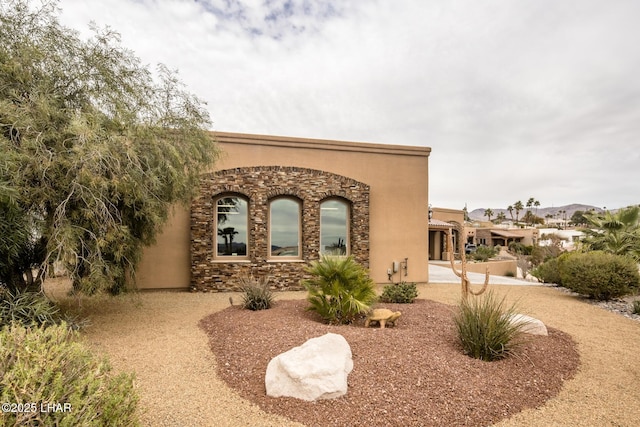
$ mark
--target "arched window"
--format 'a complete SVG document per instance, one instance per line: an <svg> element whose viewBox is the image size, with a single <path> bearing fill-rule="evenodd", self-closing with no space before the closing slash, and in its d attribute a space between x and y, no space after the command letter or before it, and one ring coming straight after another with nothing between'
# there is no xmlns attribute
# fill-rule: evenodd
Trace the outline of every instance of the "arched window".
<svg viewBox="0 0 640 427"><path fill-rule="evenodd" d="M344 256L349 255L349 205L344 201L336 199L330 199L321 203L320 208L320 255Z"/></svg>
<svg viewBox="0 0 640 427"><path fill-rule="evenodd" d="M216 199L215 225L216 233L216 239L215 256L222 259L229 258L243 258L247 257L248 251L248 201L244 198L234 195L227 195Z"/></svg>
<svg viewBox="0 0 640 427"><path fill-rule="evenodd" d="M271 201L269 205L269 237L270 241L269 248L269 253L271 258L283 259L288 258L301 259L300 222L300 202L292 198L282 197Z"/></svg>

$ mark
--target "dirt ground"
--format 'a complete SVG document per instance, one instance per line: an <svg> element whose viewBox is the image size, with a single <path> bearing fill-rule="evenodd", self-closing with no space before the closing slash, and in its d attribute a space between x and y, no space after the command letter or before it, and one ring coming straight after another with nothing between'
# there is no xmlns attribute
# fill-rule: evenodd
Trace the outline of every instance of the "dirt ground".
<svg viewBox="0 0 640 427"><path fill-rule="evenodd" d="M199 326L199 322L208 315L229 307L229 298L240 301L239 295L231 293L213 294L190 293L150 292L112 298L108 297L72 299L56 294L66 304L79 305L84 313L89 313L90 324L85 330L87 341L92 347L108 356L116 370L134 371L140 396L140 415L144 426L297 426L302 425L279 416L266 413L225 384L216 373L216 360L209 347L207 335ZM640 347L640 323L590 304L583 300L554 288L535 286L508 286L492 285L491 289L517 303L526 313L571 336L576 343L580 358L580 365L574 377L565 383L557 395L535 410L526 409L494 425L503 426L636 426L640 417L640 364L638 354ZM419 285L420 298L456 305L460 296L460 285L431 285ZM305 296L299 292L277 293L277 299L299 299Z"/></svg>

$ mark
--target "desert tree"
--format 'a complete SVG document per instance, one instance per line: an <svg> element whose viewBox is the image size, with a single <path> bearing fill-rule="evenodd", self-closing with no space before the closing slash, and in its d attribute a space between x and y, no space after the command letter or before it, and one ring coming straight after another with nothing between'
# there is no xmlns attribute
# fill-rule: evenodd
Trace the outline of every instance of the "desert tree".
<svg viewBox="0 0 640 427"><path fill-rule="evenodd" d="M3 285L18 289L39 284L47 265L56 259L65 265L76 288L88 292L100 290L119 292L134 275L144 246L151 244L176 202L188 203L194 194L200 174L218 159L218 149L208 129L211 123L203 102L186 90L174 71L160 65L155 72L142 64L132 52L121 46L118 34L109 29L95 29L87 40L59 23L56 1L35 5L25 0L9 0L0 4L0 209L2 228L18 224L16 232L3 237L0 257ZM15 264L23 251L32 252L29 266ZM38 272L34 283L28 274L35 265Z"/></svg>

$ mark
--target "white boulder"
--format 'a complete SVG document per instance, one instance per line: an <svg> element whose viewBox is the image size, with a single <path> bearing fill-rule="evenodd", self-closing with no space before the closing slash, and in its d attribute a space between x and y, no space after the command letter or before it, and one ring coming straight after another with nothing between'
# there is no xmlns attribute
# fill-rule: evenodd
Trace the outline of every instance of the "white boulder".
<svg viewBox="0 0 640 427"><path fill-rule="evenodd" d="M510 316L511 323L517 324L518 322L523 324L521 331L525 333L536 335L540 335L547 336L548 332L546 327L543 322L538 319L526 315L520 314L515 314Z"/></svg>
<svg viewBox="0 0 640 427"><path fill-rule="evenodd" d="M320 399L329 399L343 396L347 391L347 377L353 368L352 353L349 345L343 336L332 333L328 333L322 336L310 339L303 344L273 358L268 364L265 379L266 391L268 396L277 397L287 396L309 401Z"/></svg>

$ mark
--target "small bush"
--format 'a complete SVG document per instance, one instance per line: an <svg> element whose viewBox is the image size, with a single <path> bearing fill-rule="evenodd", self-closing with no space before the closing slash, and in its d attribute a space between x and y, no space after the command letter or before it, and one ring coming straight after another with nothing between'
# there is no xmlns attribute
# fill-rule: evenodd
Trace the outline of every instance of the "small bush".
<svg viewBox="0 0 640 427"><path fill-rule="evenodd" d="M462 346L464 353L474 358L489 361L501 359L510 355L522 342L520 336L525 323L513 323L510 319L516 312L515 306L506 307L504 299L499 300L491 291L477 297L472 297L468 300L460 302L459 309L454 318L458 338Z"/></svg>
<svg viewBox="0 0 640 427"><path fill-rule="evenodd" d="M640 300L634 300L632 306L632 310L633 314L635 314L640 315Z"/></svg>
<svg viewBox="0 0 640 427"><path fill-rule="evenodd" d="M529 245L524 245L523 243L517 242L510 242L508 246L508 247L509 252L516 254L525 255L531 255L533 250L533 246Z"/></svg>
<svg viewBox="0 0 640 427"><path fill-rule="evenodd" d="M108 425L133 426L139 425L135 412L138 399L133 387L133 376L128 374L111 375L108 361L96 359L85 346L78 342L77 332L71 331L66 323L45 327L25 327L17 323L13 323L0 329L0 401L33 404L27 411L5 412L0 420L0 425L43 426L104 426ZM48 405L57 405L58 411L46 410ZM41 411L42 404L45 410Z"/></svg>
<svg viewBox="0 0 640 427"><path fill-rule="evenodd" d="M541 282L546 283L551 283L559 285L562 285L562 280L560 268L563 261L567 256L550 259L534 268L531 272L534 277L538 278Z"/></svg>
<svg viewBox="0 0 640 427"><path fill-rule="evenodd" d="M7 290L0 290L0 325L5 325L12 322L16 322L26 326L32 325L41 326L39 325L47 326L59 324L65 320L72 328L77 328L80 324L75 320L70 318L62 313L57 305L50 300L42 292L21 292L13 293Z"/></svg>
<svg viewBox="0 0 640 427"><path fill-rule="evenodd" d="M396 284L388 285L383 288L383 292L380 298L381 302L394 303L413 303L416 298L417 298L418 294L417 288L415 283L410 283L403 282Z"/></svg>
<svg viewBox="0 0 640 427"><path fill-rule="evenodd" d="M479 246L475 251L467 256L472 259L479 261L484 262L497 255L499 252L495 247L491 246Z"/></svg>
<svg viewBox="0 0 640 427"><path fill-rule="evenodd" d="M243 298L243 307L250 310L257 311L271 308L274 299L273 294L268 285L268 279L264 276L256 280L252 277L240 278L241 288L244 293Z"/></svg>
<svg viewBox="0 0 640 427"><path fill-rule="evenodd" d="M640 287L640 276L637 265L631 258L597 251L582 253L575 253L565 259L560 268L561 280L563 286L578 293L597 300L607 300L627 295Z"/></svg>
<svg viewBox="0 0 640 427"><path fill-rule="evenodd" d="M326 322L333 324L348 324L353 322L358 316L366 313L377 298L374 287L374 283L364 268L354 261L352 257L341 258L335 257L323 257L320 261L312 262L307 271L312 277L301 282L308 292L307 300L311 305L306 309L317 312Z"/></svg>

